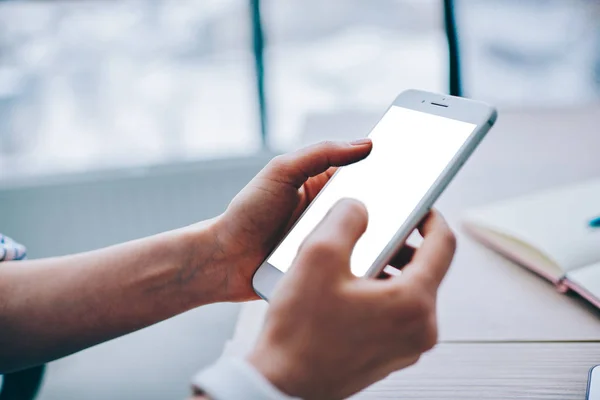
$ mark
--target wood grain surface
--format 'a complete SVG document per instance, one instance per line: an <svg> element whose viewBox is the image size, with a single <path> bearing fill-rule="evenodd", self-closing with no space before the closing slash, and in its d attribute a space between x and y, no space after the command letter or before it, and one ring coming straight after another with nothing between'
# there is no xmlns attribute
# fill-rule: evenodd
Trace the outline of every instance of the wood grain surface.
<svg viewBox="0 0 600 400"><path fill-rule="evenodd" d="M400 399L404 400L421 399L477 399L580 400L584 400L588 371L594 365L600 363L600 344L594 343L503 343L469 344L442 344L424 356L415 366L399 372L376 384L355 397L359 399Z"/></svg>

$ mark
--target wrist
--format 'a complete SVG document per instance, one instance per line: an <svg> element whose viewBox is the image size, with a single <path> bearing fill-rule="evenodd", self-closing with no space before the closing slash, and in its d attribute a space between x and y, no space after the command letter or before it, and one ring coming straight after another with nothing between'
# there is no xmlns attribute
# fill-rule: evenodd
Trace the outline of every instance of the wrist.
<svg viewBox="0 0 600 400"><path fill-rule="evenodd" d="M177 236L176 242L181 243L179 265L177 279L181 285L189 288L193 308L206 304L229 301L229 296L227 292L227 261L218 242L216 231L216 218L208 220L174 231Z"/></svg>
<svg viewBox="0 0 600 400"><path fill-rule="evenodd" d="M214 244L219 250L221 257L219 262L222 267L221 271L223 272L226 285L221 295L226 296L220 301L237 302L241 302L255 300L259 299L252 286L252 279L254 274L264 257L262 249L251 243L242 235L232 233L240 227L235 219L226 213L212 220L211 229L213 233L214 240Z"/></svg>

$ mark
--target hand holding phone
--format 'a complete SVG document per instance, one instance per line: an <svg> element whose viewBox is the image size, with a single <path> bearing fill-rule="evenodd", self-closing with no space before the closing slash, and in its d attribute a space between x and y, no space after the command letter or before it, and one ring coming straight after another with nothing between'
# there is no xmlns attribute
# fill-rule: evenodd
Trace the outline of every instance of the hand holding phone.
<svg viewBox="0 0 600 400"><path fill-rule="evenodd" d="M252 286L252 278L258 267L265 259L306 208L314 199L338 167L356 162L367 157L372 147L370 140L358 142L323 142L289 153L275 157L236 195L224 213L213 221L213 235L219 251L215 254L197 254L201 258L210 257L221 265L214 273L225 273L221 280L227 284L223 289L217 288L220 293L226 292L226 301L247 301L259 298Z"/></svg>
<svg viewBox="0 0 600 400"><path fill-rule="evenodd" d="M274 294L263 331L247 360L264 376L281 390L289 395L301 398L345 398L383 378L392 372L415 363L423 353L435 345L437 338L435 307L437 289L445 275L452 259L455 247L454 237L441 215L433 211L420 229L424 241L410 262L403 268L403 275L385 280L367 280L356 277L350 270L350 256L357 242L366 230L368 219L366 210L360 202L342 199L305 240L289 272L283 277Z"/></svg>
<svg viewBox="0 0 600 400"><path fill-rule="evenodd" d="M379 275L434 203L483 138L496 119L496 110L485 104L466 99L411 90L401 94L373 129L369 137L374 145L370 156L357 163L341 168L335 173L274 251L266 259L253 277L253 287L260 296L267 300L271 299L278 282L290 268L302 242L337 201L343 198L354 198L366 205L369 215L369 226L355 248L351 258L351 271L356 276L375 277Z"/></svg>

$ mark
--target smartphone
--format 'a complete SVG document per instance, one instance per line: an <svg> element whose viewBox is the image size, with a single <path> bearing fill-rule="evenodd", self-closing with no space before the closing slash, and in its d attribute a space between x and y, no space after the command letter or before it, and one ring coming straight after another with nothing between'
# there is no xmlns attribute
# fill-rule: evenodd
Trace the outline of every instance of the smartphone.
<svg viewBox="0 0 600 400"><path fill-rule="evenodd" d="M426 215L437 199L493 125L497 117L497 111L487 104L463 98L414 90L408 90L398 96L369 134L373 144L372 152L367 158L354 164L340 168L311 203L282 241L258 269L253 278L253 286L257 294L268 301L280 279L291 266L301 244L336 202L343 198L355 198L366 206L369 217L367 230L357 243L351 257L351 269L354 275L361 277L375 277L380 274L419 223Z"/></svg>
<svg viewBox="0 0 600 400"><path fill-rule="evenodd" d="M595 366L590 369L587 389L586 396L586 400L600 400L600 366Z"/></svg>

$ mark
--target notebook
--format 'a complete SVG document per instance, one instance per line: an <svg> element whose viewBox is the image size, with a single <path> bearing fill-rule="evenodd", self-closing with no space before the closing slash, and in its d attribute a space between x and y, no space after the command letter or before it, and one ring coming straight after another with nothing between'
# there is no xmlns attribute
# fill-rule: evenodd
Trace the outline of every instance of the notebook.
<svg viewBox="0 0 600 400"><path fill-rule="evenodd" d="M547 191L489 205L469 211L464 217L463 224L466 231L476 239L504 256L536 273L556 285L562 293L572 289L600 309L600 229L590 227L589 222L600 215L600 179L575 185Z"/></svg>

